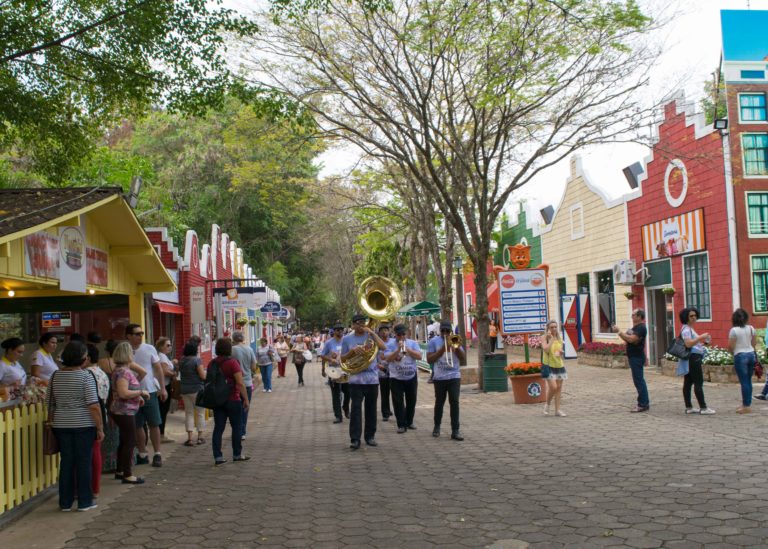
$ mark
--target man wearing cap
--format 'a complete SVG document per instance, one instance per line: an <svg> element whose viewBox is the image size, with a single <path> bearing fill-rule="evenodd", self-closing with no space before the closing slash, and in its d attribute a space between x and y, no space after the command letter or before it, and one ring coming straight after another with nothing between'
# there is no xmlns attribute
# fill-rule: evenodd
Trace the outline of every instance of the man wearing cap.
<svg viewBox="0 0 768 549"><path fill-rule="evenodd" d="M390 389L389 366L388 362L384 358L387 351L380 351L377 356L377 364L378 370L381 401L381 410L383 422L389 421L389 417L393 414L390 405ZM387 346L390 339L389 332L389 325L383 323L378 329L379 336Z"/></svg>
<svg viewBox="0 0 768 549"><path fill-rule="evenodd" d="M395 339L388 344L385 360L389 361L390 386L392 394L393 405L398 427L397 432L400 434L405 433L407 429L417 429L413 424L417 397L418 382L416 361L423 356L418 342L407 338L407 328L403 323L394 327Z"/></svg>
<svg viewBox="0 0 768 549"><path fill-rule="evenodd" d="M433 436L439 437L444 404L447 396L449 401L452 433L450 438L462 442L463 438L460 433L459 410L459 399L461 383L459 365L466 355L462 346L455 349L450 348L448 355L445 348L450 347L450 342L446 343L452 332L451 323L443 320L440 324L440 335L433 338L428 342L427 353L427 361L432 364L433 372L432 378L435 390L434 423Z"/></svg>
<svg viewBox="0 0 768 549"><path fill-rule="evenodd" d="M321 352L321 356L322 368L321 375L326 378L326 364L340 365L342 336L344 328L342 324L338 323L333 326L333 336L326 341ZM340 383L334 380L329 380L329 384L332 396L332 406L335 417L334 423L342 423L342 408L346 417L349 418L349 389L347 383ZM344 394L343 406L341 402L341 395Z"/></svg>
<svg viewBox="0 0 768 549"><path fill-rule="evenodd" d="M375 440L378 388L378 375L377 361L374 359L366 370L360 373L350 376L349 385L351 404L349 429L351 441L350 448L355 451L361 447L360 438L362 429L362 415L363 401L365 401L365 425L363 434L366 442L369 446L378 446ZM352 318L352 332L342 338L341 361L346 362L354 356L364 352L371 345L375 345L382 350L386 348L385 344L373 330L366 325L367 316L362 314L355 314Z"/></svg>

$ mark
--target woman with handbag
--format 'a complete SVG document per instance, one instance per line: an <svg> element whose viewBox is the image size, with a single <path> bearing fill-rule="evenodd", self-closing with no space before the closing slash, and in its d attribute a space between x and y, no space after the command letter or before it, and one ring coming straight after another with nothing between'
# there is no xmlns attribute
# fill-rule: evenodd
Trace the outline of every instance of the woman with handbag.
<svg viewBox="0 0 768 549"><path fill-rule="evenodd" d="M87 348L81 341L70 341L66 346L61 356L62 368L54 373L50 380L47 396L48 420L54 431L61 455L59 471L59 506L62 511L70 511L75 499L75 477L77 484L78 511L87 511L96 507L91 487L91 469L93 445L102 441L104 437L101 408L100 408L96 382L93 375L81 368L87 359Z"/></svg>
<svg viewBox="0 0 768 549"><path fill-rule="evenodd" d="M690 349L690 354L688 358L688 372L684 374L683 395L686 414L695 414L710 415L715 414L715 410L706 406L703 388L703 371L704 343L710 341L710 334L706 333L699 335L694 328L699 316L698 308L687 307L680 312L679 317L682 325L681 336L686 347ZM700 408L693 408L691 398L691 391L692 387Z"/></svg>
<svg viewBox="0 0 768 549"><path fill-rule="evenodd" d="M282 334L277 337L277 341L274 346L274 347L277 352L279 357L278 366L278 377L285 377L285 368L289 352L290 352L290 347L286 341L285 342L285 338Z"/></svg>
<svg viewBox="0 0 768 549"><path fill-rule="evenodd" d="M733 327L729 330L728 350L734 355L734 367L741 386L742 404L736 411L740 414L751 413L752 389L752 382L756 361L755 347L756 343L756 332L753 326L747 324L749 315L744 309L740 308L735 310L732 316Z"/></svg>
<svg viewBox="0 0 768 549"><path fill-rule="evenodd" d="M181 378L181 394L184 408L186 429L188 438L184 445L190 447L204 443L203 432L205 425L205 409L196 405L197 394L203 387L206 376L206 371L198 354L198 345L191 340L184 345L183 356L179 365L179 370ZM196 429L197 433L197 442L193 443L193 433Z"/></svg>
<svg viewBox="0 0 768 549"><path fill-rule="evenodd" d="M303 373L307 359L304 353L310 350L305 339L301 333L299 333L291 350L293 357L293 362L297 372L298 380L298 386L304 386Z"/></svg>

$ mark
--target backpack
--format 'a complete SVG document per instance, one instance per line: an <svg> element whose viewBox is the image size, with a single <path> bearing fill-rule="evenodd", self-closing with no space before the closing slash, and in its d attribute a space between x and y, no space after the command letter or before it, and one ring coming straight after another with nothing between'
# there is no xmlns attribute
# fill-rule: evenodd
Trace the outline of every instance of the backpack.
<svg viewBox="0 0 768 549"><path fill-rule="evenodd" d="M219 364L216 360L212 360L208 367L206 377L203 388L198 393L196 399L196 405L204 408L211 409L217 408L223 406L227 401L231 395L232 389L227 382Z"/></svg>

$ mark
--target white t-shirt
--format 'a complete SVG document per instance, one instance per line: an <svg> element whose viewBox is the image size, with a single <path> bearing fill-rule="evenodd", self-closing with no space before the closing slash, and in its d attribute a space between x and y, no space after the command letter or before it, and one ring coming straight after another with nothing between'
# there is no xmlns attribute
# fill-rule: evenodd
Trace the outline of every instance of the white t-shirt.
<svg viewBox="0 0 768 549"><path fill-rule="evenodd" d="M158 353L159 358L161 362L166 364L171 371L175 372L175 368L171 359L169 359L165 353ZM165 381L166 386L169 386L171 383L171 378L168 376L166 376Z"/></svg>
<svg viewBox="0 0 768 549"><path fill-rule="evenodd" d="M10 363L4 356L0 361L0 385L11 385L19 382L22 385L26 385L27 375L20 363L16 362Z"/></svg>
<svg viewBox="0 0 768 549"><path fill-rule="evenodd" d="M41 349L38 349L32 356L30 364L39 366L39 379L45 381L49 381L52 374L59 369L58 366L52 356L48 353Z"/></svg>
<svg viewBox="0 0 768 549"><path fill-rule="evenodd" d="M154 346L144 343L142 343L138 349L134 349L134 359L137 364L146 370L146 376L140 381L141 389L153 393L158 392L159 388L155 381L156 380L153 369L152 364L160 362L160 358Z"/></svg>
<svg viewBox="0 0 768 549"><path fill-rule="evenodd" d="M729 339L734 338L736 339L736 343L733 354L735 355L739 353L754 352L755 349L752 347L751 340L754 333L754 328L749 325L742 327L734 327L729 330Z"/></svg>

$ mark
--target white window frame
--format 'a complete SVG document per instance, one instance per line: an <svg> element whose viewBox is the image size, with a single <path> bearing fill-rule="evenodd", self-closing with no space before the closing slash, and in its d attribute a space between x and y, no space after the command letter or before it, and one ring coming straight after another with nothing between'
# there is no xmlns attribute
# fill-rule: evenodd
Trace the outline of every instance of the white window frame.
<svg viewBox="0 0 768 549"><path fill-rule="evenodd" d="M746 218L745 216L745 220L749 239L750 238L759 239L764 238L768 238L768 233L764 234L753 234L750 229L749 216L749 210L748 195L755 194L764 194L768 195L768 190L763 191L745 191L745 198L744 202ZM762 254L756 254L759 255L764 255Z"/></svg>
<svg viewBox="0 0 768 549"><path fill-rule="evenodd" d="M747 124L764 125L768 124L768 95L764 92L742 92L737 94L738 118L740 124ZM766 117L767 119L763 121L756 121L742 120L741 115L741 96L744 95L763 95L765 101Z"/></svg>
<svg viewBox="0 0 768 549"><path fill-rule="evenodd" d="M584 228L584 224L583 207L581 202L578 202L570 207L569 214L570 212L571 240L583 238L585 233ZM578 211L579 219L579 227L576 227L574 223L574 214Z"/></svg>
<svg viewBox="0 0 768 549"><path fill-rule="evenodd" d="M597 321L599 318L599 304L597 298L599 294L598 273L608 271L613 271L613 265L602 267L597 267L592 271L591 276L590 287L591 309L593 333L603 339L618 339L618 335L612 332L603 332L599 331L600 327ZM616 291L616 286L614 283L614 313L617 317L614 321L618 323Z"/></svg>
<svg viewBox="0 0 768 549"><path fill-rule="evenodd" d="M753 316L764 316L768 315L768 310L759 312L756 309L756 300L755 295L754 280L753 276L754 272L752 266L752 261L753 257L761 257L768 256L768 253L758 254L749 254L749 266L750 286L752 298L752 310Z"/></svg>
<svg viewBox="0 0 768 549"><path fill-rule="evenodd" d="M708 250L703 252L683 255L682 258L682 269L681 269L684 299L685 307L690 307L689 303L685 278L686 267L685 262L691 258L703 255L707 257L707 275L709 287L710 305L709 304L710 312L710 317L699 317L698 321L712 321L712 310L713 306L712 295L712 289L711 268L708 254Z"/></svg>
<svg viewBox="0 0 768 549"><path fill-rule="evenodd" d="M747 174L746 167L745 154L745 150L743 142L743 137L747 135L768 135L768 132L760 132L751 131L747 132L742 132L739 137L739 142L741 149L742 175L743 179L768 179L768 175L755 175Z"/></svg>

